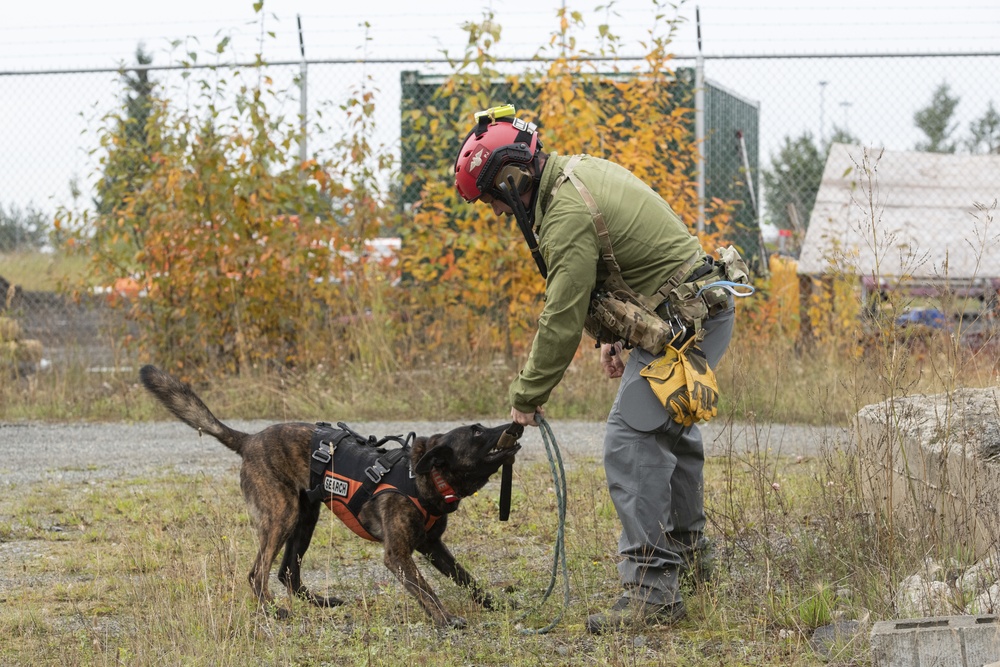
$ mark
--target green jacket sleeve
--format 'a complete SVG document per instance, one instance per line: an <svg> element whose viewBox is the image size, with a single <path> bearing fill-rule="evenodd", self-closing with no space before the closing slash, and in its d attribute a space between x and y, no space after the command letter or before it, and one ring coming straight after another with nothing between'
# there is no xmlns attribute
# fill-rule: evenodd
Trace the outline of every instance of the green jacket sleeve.
<svg viewBox="0 0 1000 667"><path fill-rule="evenodd" d="M551 390L558 384L572 360L582 338L583 324L596 283L596 269L599 257L596 232L589 213L579 197L559 197L550 207L545 216L539 244L548 269L544 304L530 354L522 370L510 386L509 395L511 406L528 414L547 402ZM572 189L572 184L566 183L561 187Z"/></svg>

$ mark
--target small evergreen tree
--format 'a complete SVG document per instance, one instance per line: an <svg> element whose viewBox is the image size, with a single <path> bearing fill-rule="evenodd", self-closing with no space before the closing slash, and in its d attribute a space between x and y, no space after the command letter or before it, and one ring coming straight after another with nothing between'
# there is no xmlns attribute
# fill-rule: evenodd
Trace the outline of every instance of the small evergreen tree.
<svg viewBox="0 0 1000 667"><path fill-rule="evenodd" d="M771 157L771 169L763 171L763 179L770 222L781 229L794 229L788 210L788 204L794 205L803 227L807 226L822 178L830 148L833 143L855 144L858 140L846 130L836 126L830 140L823 146L818 145L809 131L796 138L786 137L777 154Z"/></svg>
<svg viewBox="0 0 1000 667"><path fill-rule="evenodd" d="M950 87L947 83L943 83L935 90L930 105L916 112L914 116L914 121L917 127L925 133L927 140L916 144L916 150L937 153L955 153L956 143L950 139L957 126L952 119L960 98L951 96Z"/></svg>
<svg viewBox="0 0 1000 667"><path fill-rule="evenodd" d="M787 209L789 204L793 204L802 220L806 220L813 207L825 164L825 156L815 141L811 132L807 132L796 138L785 137L777 154L771 157L771 169L764 171L763 178L770 221L776 226L782 229L794 229Z"/></svg>
<svg viewBox="0 0 1000 667"><path fill-rule="evenodd" d="M970 137L965 144L973 154L1000 154L1000 115L991 99L987 110L982 117L970 123Z"/></svg>
<svg viewBox="0 0 1000 667"><path fill-rule="evenodd" d="M135 190L137 184L143 182L149 170L149 161L155 147L150 143L149 127L157 85L149 76L148 67L154 60L141 43L136 50L136 69L122 71L123 101L124 116L116 116L108 119L122 126L115 132L118 142L105 146L107 154L103 161L103 175L96 188L95 207L99 215L107 215L120 205L123 198Z"/></svg>
<svg viewBox="0 0 1000 667"><path fill-rule="evenodd" d="M362 150L338 158L299 160L292 153L299 142L299 125L273 113L264 102L276 97L271 79L261 76L256 83L237 75L218 80L207 69L195 83L211 93L205 98L228 101L225 108L200 100L187 106L170 100L170 90L155 90L142 69L123 77L124 95L104 118L99 137L104 154L101 163L98 214L63 211L55 226L73 235L69 242L90 254L89 277L104 285L131 278L141 290L142 298L111 301L129 309L130 321L138 324L138 337L128 340L142 352L173 368L221 368L239 372L264 365L291 366L340 353L332 346L302 344L332 324L324 318L351 312L346 277L364 268L360 259L348 267L342 249L355 250L364 239L347 238L335 218L356 219L364 199L350 198L342 184L346 168L368 159ZM330 202L351 202L353 210L332 212Z"/></svg>
<svg viewBox="0 0 1000 667"><path fill-rule="evenodd" d="M5 209L0 202L0 251L4 252L25 249L38 249L45 243L49 227L49 219L41 212L29 205L25 210L14 204Z"/></svg>

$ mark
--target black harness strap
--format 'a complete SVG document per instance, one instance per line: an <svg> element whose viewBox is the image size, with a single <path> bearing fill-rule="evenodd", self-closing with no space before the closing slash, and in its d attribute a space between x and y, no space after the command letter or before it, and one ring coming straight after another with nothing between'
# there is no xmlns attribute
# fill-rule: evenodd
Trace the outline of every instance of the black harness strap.
<svg viewBox="0 0 1000 667"><path fill-rule="evenodd" d="M405 439L400 436L388 436L378 440L373 436L364 438L340 421L335 429L328 422L317 422L318 428L311 441L310 471L310 490L304 492L308 501L313 504L326 501L330 498L329 490L325 487L326 473L331 467L337 446L349 437L362 446L377 448L391 440L400 443L401 447L387 451L370 466L364 469L365 478L361 486L351 498L348 507L356 514L367 500L371 498L377 485L410 450L409 445L416 433L410 433Z"/></svg>
<svg viewBox="0 0 1000 667"><path fill-rule="evenodd" d="M528 213L524 207L512 178L508 177L508 182L499 183L497 187L507 205L512 209L515 219L543 279L547 279L547 267L538 245ZM537 186L535 193L537 196Z"/></svg>
<svg viewBox="0 0 1000 667"><path fill-rule="evenodd" d="M352 435L357 438L357 434L345 429L340 430L334 429L330 423L324 422L317 422L318 429L313 435L310 445L311 452L310 459L310 490L305 492L306 499L312 504L320 503L325 497L324 482L325 473L332 461L333 451L345 438Z"/></svg>
<svg viewBox="0 0 1000 667"><path fill-rule="evenodd" d="M366 479L362 481L362 485L354 494L346 505L353 515L357 516L366 502L372 497L376 488L384 476L391 472L393 467L403 456L409 452L409 446L389 451L381 457L371 466L365 469L365 475Z"/></svg>

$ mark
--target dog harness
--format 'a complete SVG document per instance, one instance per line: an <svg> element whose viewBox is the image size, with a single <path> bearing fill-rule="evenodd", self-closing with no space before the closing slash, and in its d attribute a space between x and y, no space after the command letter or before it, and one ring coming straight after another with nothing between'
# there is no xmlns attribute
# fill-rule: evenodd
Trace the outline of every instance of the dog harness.
<svg viewBox="0 0 1000 667"><path fill-rule="evenodd" d="M361 538L378 542L361 524L358 516L366 501L384 493L396 493L407 497L424 517L424 529L428 532L440 517L429 513L419 502L415 479L409 467L410 443L415 434L411 433L406 439L391 435L377 441L372 435L365 439L340 422L335 429L327 422L317 422L318 428L311 441L310 476L311 490L304 493L310 502L324 502L343 523ZM390 440L399 442L401 447L389 450L380 447ZM405 458L408 465L396 465Z"/></svg>

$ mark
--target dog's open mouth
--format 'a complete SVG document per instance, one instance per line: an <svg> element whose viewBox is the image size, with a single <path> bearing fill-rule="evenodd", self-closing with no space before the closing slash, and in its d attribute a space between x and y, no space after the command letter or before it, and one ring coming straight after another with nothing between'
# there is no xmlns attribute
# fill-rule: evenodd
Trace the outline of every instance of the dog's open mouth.
<svg viewBox="0 0 1000 667"><path fill-rule="evenodd" d="M516 454L522 447L520 443L515 443L514 445L502 448L496 445L485 454L484 460L491 463L498 462L500 463L513 462Z"/></svg>

